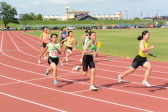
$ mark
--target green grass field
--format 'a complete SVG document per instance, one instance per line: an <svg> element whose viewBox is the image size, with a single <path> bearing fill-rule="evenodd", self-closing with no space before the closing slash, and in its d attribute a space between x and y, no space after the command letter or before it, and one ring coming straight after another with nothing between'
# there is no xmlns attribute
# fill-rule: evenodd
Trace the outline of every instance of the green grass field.
<svg viewBox="0 0 168 112"><path fill-rule="evenodd" d="M151 29L133 29L115 30L94 30L97 34L97 41L100 41L102 45L101 49L99 51L100 54L104 54L116 56L129 57L133 58L137 55L139 46L139 42L137 39L138 36L140 36L143 30L147 30L149 31L151 36L150 37L149 44L151 45L155 45L155 48L150 51L150 53L154 54L158 57L152 57L148 56L148 60L164 61L168 62L168 29L166 28L160 29L162 28L157 29L153 29L153 28ZM78 31L73 31L74 37L75 37L78 42L80 38L84 33L84 30L76 30ZM42 32L43 31L38 31L40 32L25 32L28 34L33 35L39 37ZM82 47L77 47L77 45L75 45L76 49L82 50ZM51 31L51 33L59 33L59 31Z"/></svg>
<svg viewBox="0 0 168 112"><path fill-rule="evenodd" d="M97 21L93 20L82 21L70 20L66 21L50 20L42 20L44 21L36 20L32 20L34 21L29 21L27 25L27 26L32 27L38 27L36 26L40 27L45 26L51 27L55 26L59 27L66 26L72 26L70 25L77 26L85 26L102 25L100 26L105 25L118 25L118 23L128 24L132 24L147 25L151 24L155 25L155 22L148 20L95 20ZM24 24L20 21L19 21L20 22L19 24L9 23L8 26L15 27L17 28L18 26L22 27L23 25ZM1 20L0 23L0 27L2 27L3 29L4 25L2 21ZM164 21L157 21L159 25L160 24L164 24Z"/></svg>

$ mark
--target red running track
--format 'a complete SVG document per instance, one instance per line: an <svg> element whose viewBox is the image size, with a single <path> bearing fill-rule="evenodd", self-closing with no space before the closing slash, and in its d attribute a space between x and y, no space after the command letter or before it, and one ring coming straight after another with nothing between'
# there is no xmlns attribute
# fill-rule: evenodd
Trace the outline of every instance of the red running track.
<svg viewBox="0 0 168 112"><path fill-rule="evenodd" d="M136 72L126 77L121 84L117 83L117 78L118 74L128 69L133 59L128 59L125 57L119 57L107 55L101 55L97 58L95 58L96 66L96 78L95 83L98 88L98 91L89 91L90 77L90 73L86 76L81 76L79 73L71 71L72 67L77 65L81 65L79 60L81 57L81 51L75 50L73 55L69 58L69 61L64 63L64 66L58 65L58 79L61 84L54 86L52 76L53 75L45 76L45 69L48 65L47 61L43 59L41 64L37 64L37 56L39 52L41 44L37 37L31 36L22 32L14 32L0 32L0 100L0 111L5 112L38 112L36 111L45 112L53 112L57 111L66 112L139 112L143 111L152 112L168 112L168 95L167 97L168 77L167 75L168 71L168 62L149 61L153 64L153 69L151 75L149 79L149 83L154 86L148 88L141 84L145 70L143 67L139 67Z"/></svg>

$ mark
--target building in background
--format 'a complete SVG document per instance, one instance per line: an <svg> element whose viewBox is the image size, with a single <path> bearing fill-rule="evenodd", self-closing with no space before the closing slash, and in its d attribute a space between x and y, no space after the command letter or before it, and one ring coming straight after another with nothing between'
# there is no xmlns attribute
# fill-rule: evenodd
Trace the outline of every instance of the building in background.
<svg viewBox="0 0 168 112"><path fill-rule="evenodd" d="M65 12L65 16L55 15L50 15L44 16L43 14L43 20L49 20L51 19L62 20L62 21L70 19L83 20L121 20L122 18L122 13L121 11L117 12L114 14L107 14L109 15L105 14L101 15L103 14L96 14L98 15L94 14L90 15L90 11L69 11L70 6L69 8L69 6L65 6L66 11Z"/></svg>

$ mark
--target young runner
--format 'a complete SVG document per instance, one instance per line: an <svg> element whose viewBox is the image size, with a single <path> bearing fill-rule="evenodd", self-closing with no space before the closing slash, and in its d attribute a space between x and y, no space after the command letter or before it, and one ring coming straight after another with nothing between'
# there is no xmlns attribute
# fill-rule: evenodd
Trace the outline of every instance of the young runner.
<svg viewBox="0 0 168 112"><path fill-rule="evenodd" d="M63 62L64 62L64 60L68 61L68 57L71 56L73 54L72 49L73 49L73 44L75 44L76 42L75 38L73 37L73 32L72 31L68 31L68 37L65 39L61 41L61 43L65 42L65 46L66 46L66 51L68 51L66 52L66 56L63 59L62 61L60 61L61 65L63 66ZM65 41L66 41L66 42Z"/></svg>
<svg viewBox="0 0 168 112"><path fill-rule="evenodd" d="M42 42L41 50L40 55L42 53L48 42L49 44L50 40L48 32L47 34L48 27L45 26L43 29L43 33L41 34L40 39ZM38 63L41 63L41 58L38 58ZM44 56L45 58L45 55Z"/></svg>
<svg viewBox="0 0 168 112"><path fill-rule="evenodd" d="M139 52L137 56L134 59L132 63L132 67L128 70L124 72L123 73L118 75L118 82L121 83L122 79L127 75L132 73L140 66L142 66L146 68L146 71L144 76L144 80L141 82L148 87L152 87L151 86L147 81L148 78L151 72L152 68L152 67L149 61L147 61L147 57L149 52L149 50L154 48L154 45L153 45L149 47L148 41L150 37L150 33L149 32L145 30L145 31L142 32L142 36L140 36L137 38L140 42L139 48Z"/></svg>
<svg viewBox="0 0 168 112"><path fill-rule="evenodd" d="M45 54L44 59L47 59L49 56L49 51L47 50ZM47 34L48 34L50 38L51 35L50 36L50 31L51 30L47 29ZM50 43L51 42L51 38L48 39L50 39Z"/></svg>
<svg viewBox="0 0 168 112"><path fill-rule="evenodd" d="M83 40L84 40L83 43L83 49L84 49L87 43L90 39L89 36L90 31L91 33L91 29L87 29L85 32L87 33L83 35L78 43L78 48L79 46L82 41ZM82 51L82 58L79 60L82 62L83 55L84 55Z"/></svg>
<svg viewBox="0 0 168 112"><path fill-rule="evenodd" d="M82 63L83 67L83 71L80 67L81 66L77 66L72 69L73 71L77 71L81 73L81 74L85 76L87 75L88 67L89 66L91 71L91 75L90 88L88 89L92 90L96 90L98 89L94 86L95 74L96 70L95 69L95 65L93 60L93 56L97 56L96 47L96 41L95 43L96 38L96 34L95 32L91 32L89 33L90 39L89 43L88 41L84 50L83 62Z"/></svg>
<svg viewBox="0 0 168 112"><path fill-rule="evenodd" d="M64 42L61 41L63 40L67 37L66 34L66 27L63 27L60 32L59 35L60 36L61 36L60 42L61 44L61 48L65 55L65 47Z"/></svg>
<svg viewBox="0 0 168 112"><path fill-rule="evenodd" d="M53 72L54 85L58 84L59 82L57 80L57 65L59 61L59 56L61 53L60 48L60 44L56 42L58 35L56 34L51 34L51 43L48 43L43 51L39 56L40 59L41 57L47 50L47 48L49 52L48 65L49 63L49 68L46 69L46 75L50 75L49 74L52 70Z"/></svg>

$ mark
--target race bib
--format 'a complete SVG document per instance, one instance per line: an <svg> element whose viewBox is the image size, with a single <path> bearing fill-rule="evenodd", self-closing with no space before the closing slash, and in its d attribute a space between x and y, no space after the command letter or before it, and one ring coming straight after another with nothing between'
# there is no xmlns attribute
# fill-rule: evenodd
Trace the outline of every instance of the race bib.
<svg viewBox="0 0 168 112"><path fill-rule="evenodd" d="M46 42L50 42L50 38L49 37L45 37L44 41Z"/></svg>
<svg viewBox="0 0 168 112"><path fill-rule="evenodd" d="M68 46L71 47L72 47L73 43L74 42L68 42Z"/></svg>
<svg viewBox="0 0 168 112"><path fill-rule="evenodd" d="M59 57L59 53L58 55L57 50L52 50L54 51L50 51L50 56L53 57Z"/></svg>

